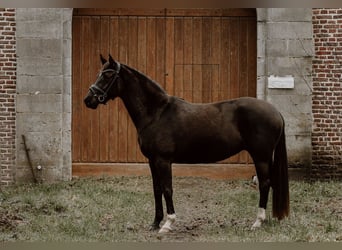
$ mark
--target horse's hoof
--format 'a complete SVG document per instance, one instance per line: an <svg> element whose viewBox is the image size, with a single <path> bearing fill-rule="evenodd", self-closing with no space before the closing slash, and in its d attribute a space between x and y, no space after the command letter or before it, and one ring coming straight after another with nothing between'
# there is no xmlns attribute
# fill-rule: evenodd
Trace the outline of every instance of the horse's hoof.
<svg viewBox="0 0 342 250"><path fill-rule="evenodd" d="M261 227L262 222L260 221L262 220L256 220L254 224L252 225L251 230L255 230Z"/></svg>
<svg viewBox="0 0 342 250"><path fill-rule="evenodd" d="M160 226L154 223L152 225L151 223L149 230L151 231L155 231L160 229Z"/></svg>
<svg viewBox="0 0 342 250"><path fill-rule="evenodd" d="M163 226L159 231L159 232L157 233L162 234L168 233L172 231L172 228L170 227L165 227Z"/></svg>
<svg viewBox="0 0 342 250"><path fill-rule="evenodd" d="M254 230L261 227L263 221L265 221L266 217L266 213L265 208L258 208L257 218L253 225L252 225L251 229Z"/></svg>
<svg viewBox="0 0 342 250"><path fill-rule="evenodd" d="M159 233L163 234L164 233L168 233L172 231L172 228L171 227L174 223L176 219L176 214L168 214L167 217L167 219L165 223L159 231Z"/></svg>

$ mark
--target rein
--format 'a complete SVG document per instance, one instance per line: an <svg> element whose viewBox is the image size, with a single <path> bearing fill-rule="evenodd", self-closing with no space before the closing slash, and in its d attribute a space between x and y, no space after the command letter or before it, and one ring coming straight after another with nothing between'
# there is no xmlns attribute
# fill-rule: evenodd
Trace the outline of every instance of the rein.
<svg viewBox="0 0 342 250"><path fill-rule="evenodd" d="M108 93L112 87L119 76L119 71L120 73L121 66L119 62L117 62L118 69L116 70L112 69L108 69L101 71L99 76L95 83L91 85L89 89L95 97L97 97L99 102L102 103L105 101L108 95ZM110 83L106 89L106 90L101 89L101 88L96 85L102 77L103 73L107 73L108 72L113 72L115 73ZM101 94L98 94L99 93Z"/></svg>

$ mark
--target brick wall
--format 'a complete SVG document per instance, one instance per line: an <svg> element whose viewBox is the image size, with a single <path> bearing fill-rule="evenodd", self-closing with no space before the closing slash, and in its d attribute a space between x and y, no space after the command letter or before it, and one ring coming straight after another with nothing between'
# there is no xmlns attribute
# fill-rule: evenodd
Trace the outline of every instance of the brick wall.
<svg viewBox="0 0 342 250"><path fill-rule="evenodd" d="M315 51L315 57L313 63L313 101L312 105L313 113L312 145L313 155L311 172L313 177L326 178L342 178L342 97L342 9L313 9L313 28Z"/></svg>
<svg viewBox="0 0 342 250"><path fill-rule="evenodd" d="M15 120L16 116L15 109L16 79L16 38L15 34L16 30L15 13L15 9L0 9L0 167L1 165L0 174L0 185L7 185L13 182L14 176L13 170L15 163L15 138L16 124Z"/></svg>

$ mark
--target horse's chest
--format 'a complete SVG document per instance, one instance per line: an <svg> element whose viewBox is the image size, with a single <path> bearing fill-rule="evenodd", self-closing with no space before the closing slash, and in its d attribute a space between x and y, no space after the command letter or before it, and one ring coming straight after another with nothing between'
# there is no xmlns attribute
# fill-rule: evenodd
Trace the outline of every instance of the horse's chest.
<svg viewBox="0 0 342 250"><path fill-rule="evenodd" d="M174 153L175 149L175 142L173 138L167 131L163 131L158 133L155 131L146 131L146 132L140 135L139 134L138 141L139 145L142 153L143 153L145 157L150 158L154 156L161 156L168 157Z"/></svg>
<svg viewBox="0 0 342 250"><path fill-rule="evenodd" d="M148 144L146 139L145 139L141 136L139 136L138 139L138 143L141 151L145 157L149 158L150 153L149 155L150 150L149 145L150 144Z"/></svg>

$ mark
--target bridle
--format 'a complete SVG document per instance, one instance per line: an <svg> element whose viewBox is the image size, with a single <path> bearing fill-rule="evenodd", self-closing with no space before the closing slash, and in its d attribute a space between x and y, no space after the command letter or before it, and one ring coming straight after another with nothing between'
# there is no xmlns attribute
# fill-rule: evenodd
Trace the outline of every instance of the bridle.
<svg viewBox="0 0 342 250"><path fill-rule="evenodd" d="M90 86L89 91L94 95L92 96L97 97L98 101L101 103L105 102L106 99L110 90L119 76L119 74L121 66L119 62L115 62L117 63L117 70L112 69L108 69L101 71L95 83ZM104 90L97 86L97 84L101 78L104 73L108 73L106 72L114 72L111 81L108 85L105 90Z"/></svg>

